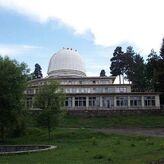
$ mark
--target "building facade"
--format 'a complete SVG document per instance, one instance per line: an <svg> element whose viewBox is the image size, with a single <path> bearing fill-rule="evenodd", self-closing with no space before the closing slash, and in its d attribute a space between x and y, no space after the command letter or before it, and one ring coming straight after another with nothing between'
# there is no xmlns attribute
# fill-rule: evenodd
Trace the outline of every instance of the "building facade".
<svg viewBox="0 0 164 164"><path fill-rule="evenodd" d="M107 76L101 77L88 77L86 76L84 63L76 49L64 48L52 56L49 63L48 72L48 77L41 79L37 79L29 81L28 86L25 92L26 98L26 106L29 110L33 108L34 98L38 91L38 87L43 85L48 82L46 81L53 80L51 81L58 80L66 95L65 108L68 110L115 110L120 109L124 110L129 109L135 110L136 109L159 109L160 107L159 94L154 92L155 93L145 92L131 92L131 84L114 84L115 78L117 78L113 76L105 77Z"/></svg>

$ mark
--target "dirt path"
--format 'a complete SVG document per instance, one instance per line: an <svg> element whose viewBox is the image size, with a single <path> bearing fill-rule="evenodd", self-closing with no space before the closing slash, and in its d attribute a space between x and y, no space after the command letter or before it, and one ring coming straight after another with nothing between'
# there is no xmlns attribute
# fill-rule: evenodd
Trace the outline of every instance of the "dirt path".
<svg viewBox="0 0 164 164"><path fill-rule="evenodd" d="M99 132L108 133L108 134L111 133L130 135L138 135L149 136L160 137L164 137L164 128L104 128L102 129L94 129L94 130Z"/></svg>

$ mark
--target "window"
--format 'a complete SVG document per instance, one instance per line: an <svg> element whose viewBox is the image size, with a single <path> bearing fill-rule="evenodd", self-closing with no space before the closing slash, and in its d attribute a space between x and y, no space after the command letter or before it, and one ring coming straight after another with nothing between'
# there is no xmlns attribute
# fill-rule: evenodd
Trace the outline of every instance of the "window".
<svg viewBox="0 0 164 164"><path fill-rule="evenodd" d="M120 92L126 93L124 92L126 92L126 88L122 87L120 88Z"/></svg>
<svg viewBox="0 0 164 164"><path fill-rule="evenodd" d="M103 107L107 108L111 108L114 107L114 97L104 97L102 98L103 106Z"/></svg>
<svg viewBox="0 0 164 164"><path fill-rule="evenodd" d="M36 90L35 88L35 90L36 95L39 91L38 87Z"/></svg>
<svg viewBox="0 0 164 164"><path fill-rule="evenodd" d="M76 88L76 93L79 93L79 88Z"/></svg>
<svg viewBox="0 0 164 164"><path fill-rule="evenodd" d="M86 106L86 97L75 97L75 106L77 107L81 107Z"/></svg>
<svg viewBox="0 0 164 164"><path fill-rule="evenodd" d="M70 89L69 88L65 88L65 92L68 93L69 93Z"/></svg>
<svg viewBox="0 0 164 164"><path fill-rule="evenodd" d="M93 107L96 106L96 97L89 97L89 106Z"/></svg>
<svg viewBox="0 0 164 164"><path fill-rule="evenodd" d="M95 80L91 82L93 82L94 85L96 82Z"/></svg>
<svg viewBox="0 0 164 164"><path fill-rule="evenodd" d="M85 88L81 88L81 93L85 93Z"/></svg>
<svg viewBox="0 0 164 164"><path fill-rule="evenodd" d="M116 102L117 106L124 107L124 106L128 106L128 97L126 96L117 96L116 98Z"/></svg>
<svg viewBox="0 0 164 164"><path fill-rule="evenodd" d="M76 93L76 88L72 88L72 93Z"/></svg>
<svg viewBox="0 0 164 164"><path fill-rule="evenodd" d="M117 93L121 92L119 90L119 88L115 88L115 92Z"/></svg>
<svg viewBox="0 0 164 164"><path fill-rule="evenodd" d="M32 108L33 106L32 97L27 97L26 102L26 107L28 108Z"/></svg>
<svg viewBox="0 0 164 164"><path fill-rule="evenodd" d="M96 93L96 88L93 88L92 91L92 93Z"/></svg>
<svg viewBox="0 0 164 164"><path fill-rule="evenodd" d="M27 92L27 94L34 94L34 90L32 89L28 89Z"/></svg>
<svg viewBox="0 0 164 164"><path fill-rule="evenodd" d="M116 93L123 93L127 92L126 88L124 87L116 87L115 90Z"/></svg>
<svg viewBox="0 0 164 164"><path fill-rule="evenodd" d="M101 93L102 92L102 88L101 87L97 87L96 89L96 93Z"/></svg>
<svg viewBox="0 0 164 164"><path fill-rule="evenodd" d="M141 96L131 96L130 99L130 106L133 107L139 107L143 104L141 103L142 99Z"/></svg>
<svg viewBox="0 0 164 164"><path fill-rule="evenodd" d="M155 106L155 96L144 96L144 105L147 106Z"/></svg>
<svg viewBox="0 0 164 164"><path fill-rule="evenodd" d="M108 93L108 88L106 86L105 91L105 93Z"/></svg>
<svg viewBox="0 0 164 164"><path fill-rule="evenodd" d="M66 97L65 104L66 107L72 107L72 97Z"/></svg>
<svg viewBox="0 0 164 164"><path fill-rule="evenodd" d="M87 93L91 93L91 88L87 88Z"/></svg>

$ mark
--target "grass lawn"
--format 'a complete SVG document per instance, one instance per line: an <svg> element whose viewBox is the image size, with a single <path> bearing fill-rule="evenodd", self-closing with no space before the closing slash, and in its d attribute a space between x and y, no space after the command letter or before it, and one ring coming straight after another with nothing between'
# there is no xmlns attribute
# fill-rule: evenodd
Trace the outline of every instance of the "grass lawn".
<svg viewBox="0 0 164 164"><path fill-rule="evenodd" d="M158 127L164 127L164 115L159 115L146 114L142 115L138 115L120 116L100 117L88 117L70 116L66 116L61 122L60 127L81 127L100 128L121 127L153 127L151 128Z"/></svg>
<svg viewBox="0 0 164 164"><path fill-rule="evenodd" d="M46 130L42 129L33 128L28 130L25 136L19 138L13 139L7 141L8 144L50 144L55 145L59 148L53 150L37 153L33 153L18 155L0 156L0 163L13 164L75 164L107 164L111 163L120 164L137 164L148 163L152 160L164 158L164 138L158 138L135 136L124 136L112 134L108 135L83 128L74 129L68 128L59 128L53 131L52 141L47 141L47 135Z"/></svg>

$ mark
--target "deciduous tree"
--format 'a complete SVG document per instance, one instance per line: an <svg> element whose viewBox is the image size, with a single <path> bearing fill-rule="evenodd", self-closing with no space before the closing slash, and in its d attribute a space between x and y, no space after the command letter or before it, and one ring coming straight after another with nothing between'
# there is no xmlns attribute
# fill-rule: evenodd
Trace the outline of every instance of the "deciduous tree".
<svg viewBox="0 0 164 164"><path fill-rule="evenodd" d="M45 85L39 88L39 93L36 95L35 100L35 107L42 109L42 110L37 120L38 124L39 125L47 128L48 132L49 140L51 137L51 130L58 125L58 123L62 114L62 109L64 105L65 96L64 95L62 88L60 88L58 83L56 82L54 82L48 81Z"/></svg>
<svg viewBox="0 0 164 164"><path fill-rule="evenodd" d="M18 64L18 62L14 60L11 60L7 57L1 57L0 55L0 131L1 139L3 142L8 133L18 128L22 125L21 117L22 111L21 113L22 105L23 91L25 90L26 84L26 80L27 76L26 75L28 71L27 69L27 65L24 63Z"/></svg>

